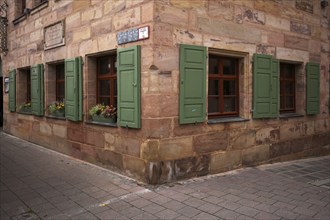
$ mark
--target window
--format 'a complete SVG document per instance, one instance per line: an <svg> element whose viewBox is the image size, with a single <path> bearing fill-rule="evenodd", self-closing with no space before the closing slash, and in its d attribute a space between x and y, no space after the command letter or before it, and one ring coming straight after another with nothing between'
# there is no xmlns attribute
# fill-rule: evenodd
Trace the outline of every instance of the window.
<svg viewBox="0 0 330 220"><path fill-rule="evenodd" d="M56 65L56 101L63 102L65 97L65 91L64 70L64 63Z"/></svg>
<svg viewBox="0 0 330 220"><path fill-rule="evenodd" d="M15 16L16 18L21 16L25 14L25 9L27 8L26 5L27 7L26 2L26 0L16 0L16 7Z"/></svg>
<svg viewBox="0 0 330 220"><path fill-rule="evenodd" d="M117 80L116 55L112 54L114 55L110 55L99 57L97 59L97 102L101 104L117 106Z"/></svg>
<svg viewBox="0 0 330 220"><path fill-rule="evenodd" d="M280 66L280 112L281 114L286 113L290 113L295 112L295 64L281 63Z"/></svg>
<svg viewBox="0 0 330 220"><path fill-rule="evenodd" d="M208 114L210 118L220 116L237 116L239 107L238 106L239 100L238 87L239 89L238 59L224 56L210 55L209 58L209 64L208 87Z"/></svg>
<svg viewBox="0 0 330 220"><path fill-rule="evenodd" d="M30 67L25 68L19 69L18 68L17 83L17 93L18 91L17 101L18 105L22 105L22 104L31 102L31 74Z"/></svg>

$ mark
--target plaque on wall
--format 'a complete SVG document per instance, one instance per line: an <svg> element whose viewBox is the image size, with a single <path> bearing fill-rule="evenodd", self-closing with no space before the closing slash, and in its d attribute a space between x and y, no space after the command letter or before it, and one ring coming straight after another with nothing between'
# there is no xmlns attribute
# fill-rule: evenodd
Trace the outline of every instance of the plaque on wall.
<svg viewBox="0 0 330 220"><path fill-rule="evenodd" d="M45 50L61 46L65 45L65 24L64 20L57 22L48 26L44 28L44 48Z"/></svg>
<svg viewBox="0 0 330 220"><path fill-rule="evenodd" d="M145 26L145 27L131 29L126 31L120 32L117 35L117 41L119 45L136 41L147 39L149 38L149 26Z"/></svg>

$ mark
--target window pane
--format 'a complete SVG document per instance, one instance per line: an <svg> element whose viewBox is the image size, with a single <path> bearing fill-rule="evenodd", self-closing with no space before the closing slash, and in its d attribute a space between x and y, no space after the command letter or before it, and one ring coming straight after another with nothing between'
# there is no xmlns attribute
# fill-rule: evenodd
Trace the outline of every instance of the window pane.
<svg viewBox="0 0 330 220"><path fill-rule="evenodd" d="M104 74L108 74L110 70L111 66L111 63L110 65L108 57L104 57L106 58L100 58L99 61L99 70L98 74L100 75Z"/></svg>
<svg viewBox="0 0 330 220"><path fill-rule="evenodd" d="M56 66L56 79L59 80L64 80L64 74L65 70L64 72L65 69L64 64L60 64Z"/></svg>
<svg viewBox="0 0 330 220"><path fill-rule="evenodd" d="M226 75L235 75L236 73L236 63L234 59L223 59L223 74Z"/></svg>
<svg viewBox="0 0 330 220"><path fill-rule="evenodd" d="M118 80L114 79L114 87L113 85L114 89L114 96L117 96L117 81Z"/></svg>
<svg viewBox="0 0 330 220"><path fill-rule="evenodd" d="M210 57L209 60L209 73L212 74L219 74L219 63L217 58L215 57Z"/></svg>
<svg viewBox="0 0 330 220"><path fill-rule="evenodd" d="M110 96L110 80L100 80L99 83L99 95L102 96Z"/></svg>
<svg viewBox="0 0 330 220"><path fill-rule="evenodd" d="M208 113L215 113L219 112L219 99L217 98L209 98L208 101Z"/></svg>
<svg viewBox="0 0 330 220"><path fill-rule="evenodd" d="M236 98L234 97L230 97L232 98L225 98L224 101L224 112L235 112L236 110Z"/></svg>
<svg viewBox="0 0 330 220"><path fill-rule="evenodd" d="M57 96L56 99L58 101L63 101L65 91L64 86L65 88L64 83L57 83L56 88L57 93L56 96Z"/></svg>
<svg viewBox="0 0 330 220"><path fill-rule="evenodd" d="M99 97L99 103L102 104L106 105L110 105L110 98L105 98L101 97L100 99Z"/></svg>
<svg viewBox="0 0 330 220"><path fill-rule="evenodd" d="M294 97L292 96L288 96L286 97L286 101L285 105L286 103L286 108L292 109L293 107L294 109Z"/></svg>
<svg viewBox="0 0 330 220"><path fill-rule="evenodd" d="M236 95L236 84L234 80L224 80L223 91L224 89L223 94L226 95Z"/></svg>
<svg viewBox="0 0 330 220"><path fill-rule="evenodd" d="M213 80L209 79L209 83L208 94L211 95L219 95L219 80Z"/></svg>
<svg viewBox="0 0 330 220"><path fill-rule="evenodd" d="M285 83L285 93L288 95L293 95L294 93L294 85L292 81L289 81Z"/></svg>

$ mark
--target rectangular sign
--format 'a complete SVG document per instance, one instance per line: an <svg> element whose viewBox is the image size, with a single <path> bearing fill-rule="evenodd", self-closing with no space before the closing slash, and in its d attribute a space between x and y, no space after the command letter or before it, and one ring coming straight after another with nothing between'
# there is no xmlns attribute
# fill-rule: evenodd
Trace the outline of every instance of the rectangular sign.
<svg viewBox="0 0 330 220"><path fill-rule="evenodd" d="M137 28L128 30L123 32L119 32L117 35L117 42L119 45L131 42L147 39L149 38L149 26L144 26L146 27Z"/></svg>
<svg viewBox="0 0 330 220"><path fill-rule="evenodd" d="M64 20L58 22L48 26L44 28L44 48L45 50L61 46L65 45L65 31Z"/></svg>

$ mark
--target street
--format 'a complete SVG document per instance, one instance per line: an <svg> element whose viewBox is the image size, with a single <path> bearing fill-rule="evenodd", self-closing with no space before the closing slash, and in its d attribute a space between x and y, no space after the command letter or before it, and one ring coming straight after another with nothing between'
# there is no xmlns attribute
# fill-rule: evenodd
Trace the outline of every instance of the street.
<svg viewBox="0 0 330 220"><path fill-rule="evenodd" d="M155 187L141 184L131 179L100 167L64 155L0 132L0 149L1 183L0 187L1 207L1 220L36 219L307 219L330 219L330 156L246 168L216 175L202 177Z"/></svg>

